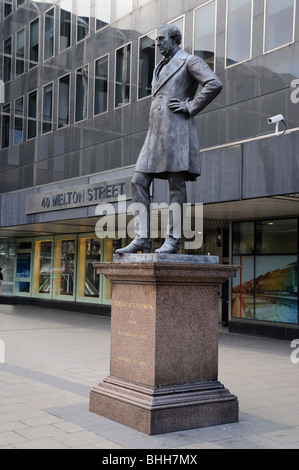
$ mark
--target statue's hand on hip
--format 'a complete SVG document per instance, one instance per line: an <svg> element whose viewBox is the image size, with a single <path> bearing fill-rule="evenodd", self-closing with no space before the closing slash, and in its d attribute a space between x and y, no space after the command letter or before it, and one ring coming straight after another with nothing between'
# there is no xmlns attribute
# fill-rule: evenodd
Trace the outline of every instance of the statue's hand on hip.
<svg viewBox="0 0 299 470"><path fill-rule="evenodd" d="M180 100L176 98L171 98L173 99L170 99L168 106L174 113L178 113L180 112L184 113L189 114L189 111L187 105L189 98L188 98L184 101L180 101Z"/></svg>

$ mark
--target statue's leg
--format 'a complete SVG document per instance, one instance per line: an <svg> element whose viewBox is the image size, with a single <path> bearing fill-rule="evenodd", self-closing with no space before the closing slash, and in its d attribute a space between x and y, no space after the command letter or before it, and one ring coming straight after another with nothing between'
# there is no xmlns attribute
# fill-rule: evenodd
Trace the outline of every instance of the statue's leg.
<svg viewBox="0 0 299 470"><path fill-rule="evenodd" d="M149 253L151 248L150 225L150 186L153 179L152 175L135 171L132 180L132 191L133 207L136 203L134 217L136 238L126 247L115 251L116 254L133 253L140 251L144 253Z"/></svg>
<svg viewBox="0 0 299 470"><path fill-rule="evenodd" d="M167 232L164 245L155 252L166 253L178 253L181 246L181 235L183 228L183 222L184 206L187 202L187 193L185 176L181 173L169 173L168 179L169 183L170 202L170 206Z"/></svg>

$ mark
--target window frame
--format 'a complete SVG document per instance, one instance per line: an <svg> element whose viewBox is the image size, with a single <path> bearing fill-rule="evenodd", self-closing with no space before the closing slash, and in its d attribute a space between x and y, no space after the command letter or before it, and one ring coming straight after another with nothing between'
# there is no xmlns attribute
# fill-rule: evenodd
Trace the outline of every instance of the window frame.
<svg viewBox="0 0 299 470"><path fill-rule="evenodd" d="M58 52L59 54L70 48L71 48L72 44L72 17L73 11L68 11L63 9L61 3L59 6L59 20L58 24L59 24L58 44ZM62 26L61 19L62 11L64 11L68 12L70 16L69 27L69 46L63 49L61 49L61 36L62 38L61 31L61 24ZM65 24L66 24L66 22L62 23Z"/></svg>
<svg viewBox="0 0 299 470"><path fill-rule="evenodd" d="M138 79L137 86L137 101L141 101L150 97L152 95L150 94L148 95L140 98L139 96L140 82L140 43L142 39L143 38L150 35L150 34L154 34L155 36L154 42L156 43L157 28L156 28L152 30L143 35L138 38L138 50L137 77L137 81ZM154 70L157 63L157 48L155 45Z"/></svg>
<svg viewBox="0 0 299 470"><path fill-rule="evenodd" d="M89 2L89 13L88 30L88 34L82 38L80 39L78 39L78 25L79 27L78 20L79 18L83 18L82 15L81 15L78 14L79 4L79 2L83 0L76 0L76 21L75 25L76 29L76 44L80 43L85 40L89 38L90 36L91 17L91 1L89 0L85 0Z"/></svg>
<svg viewBox="0 0 299 470"><path fill-rule="evenodd" d="M14 101L14 111L13 130L13 144L14 146L19 145L24 142L25 133L24 116L24 105L25 103L24 96L23 96L16 98ZM15 141L16 135L16 119L21 119L22 121L22 140L18 142ZM20 100L22 100L22 115L16 114L16 102Z"/></svg>
<svg viewBox="0 0 299 470"><path fill-rule="evenodd" d="M276 47L272 49L266 50L266 40L267 20L267 0L264 0L264 11L263 32L263 55L265 55L293 44L294 44L295 41L296 23L297 0L294 0L293 15L292 35L292 39L291 41L284 44Z"/></svg>
<svg viewBox="0 0 299 470"><path fill-rule="evenodd" d="M38 134L38 99L39 101L38 93L38 89L35 89L28 93L27 98L27 129L26 138L29 142L30 141L33 139L37 138ZM32 93L36 93L36 116L37 117L33 118L29 116L29 105L30 95L34 94ZM31 137L30 138L28 133L29 131L29 122L33 121L32 122L34 121L35 122L35 126L36 132L35 136Z"/></svg>
<svg viewBox="0 0 299 470"><path fill-rule="evenodd" d="M228 65L227 66L228 55L227 51L228 43L228 27L229 5L229 1L231 0L226 0L226 17L225 38L225 48L224 69L228 69L247 62L251 60L252 60L253 46L253 0L249 0L251 1L251 9L250 28L250 50L249 57L243 60L235 62L235 63Z"/></svg>
<svg viewBox="0 0 299 470"><path fill-rule="evenodd" d="M131 104L132 96L132 42L129 42L115 49L115 57L114 78L114 104L113 108L114 110L118 109L122 109L125 106L127 106ZM130 46L130 65L129 69L130 73L129 96L128 103L123 103L117 106L116 105L116 90L117 82L116 78L117 74L117 54L119 50L123 49L129 46Z"/></svg>
<svg viewBox="0 0 299 470"><path fill-rule="evenodd" d="M192 44L192 53L195 54L195 32L196 16L196 12L202 8L210 4L214 3L215 5L214 29L214 68L210 70L215 72L216 70L216 64L217 36L217 21L218 1L216 0L209 0L197 7L193 10L193 32L192 39L193 37Z"/></svg>
<svg viewBox="0 0 299 470"><path fill-rule="evenodd" d="M13 52L13 37L12 35L3 40L3 81L5 84L11 82L12 80L12 72ZM5 74L6 66L5 59L9 59L10 61L9 79L7 80L5 80ZM10 54L5 53L5 44L9 39L10 41Z"/></svg>
<svg viewBox="0 0 299 470"><path fill-rule="evenodd" d="M58 83L57 102L57 130L59 131L66 128L70 126L70 122L71 102L71 73L68 73L58 77ZM68 98L68 123L62 126L59 126L59 116L60 90L60 81L67 76L68 76L69 78Z"/></svg>
<svg viewBox="0 0 299 470"><path fill-rule="evenodd" d="M75 96L74 103L74 120L75 124L82 122L88 119L89 111L89 80L90 76L89 69L89 63L87 63L75 69L75 91L74 98ZM80 69L84 69L82 68L87 68L87 82L86 101L86 117L83 116L83 118L78 120L76 118L77 112L76 114L77 104L77 73Z"/></svg>
<svg viewBox="0 0 299 470"><path fill-rule="evenodd" d="M54 120L53 120L54 100L54 81L51 81L43 86L42 89L42 97L41 118L41 135L46 135L52 132L53 132L53 126ZM44 118L45 114L44 113L44 98L45 88L51 85L52 87L51 107L51 121L45 121ZM43 128L44 124L49 124L51 125L51 129L47 131L44 131Z"/></svg>
<svg viewBox="0 0 299 470"><path fill-rule="evenodd" d="M109 1L109 22L104 26L98 29L97 26L97 16L98 6L98 2L102 0L95 0L95 33L96 33L103 30L108 27L111 23L111 9L112 11L111 4L111 0L107 0Z"/></svg>
<svg viewBox="0 0 299 470"><path fill-rule="evenodd" d="M55 45L56 41L55 38L56 18L56 12L55 5L46 10L44 14L43 34L43 61L45 62L49 60L55 56ZM47 15L52 9L53 11L53 40L52 51L52 55L45 57L46 41L46 19Z"/></svg>
<svg viewBox="0 0 299 470"><path fill-rule="evenodd" d="M94 72L93 97L93 116L99 116L104 114L108 112L109 110L109 102L110 82L109 78L110 76L110 53L101 56L94 60ZM107 99L106 110L96 114L95 111L95 99L96 95L95 91L96 79L96 62L104 58L105 57L107 57Z"/></svg>
<svg viewBox="0 0 299 470"><path fill-rule="evenodd" d="M29 42L28 46L29 50L28 58L29 66L29 70L30 70L38 66L39 65L40 55L40 19L41 18L37 17L29 23ZM37 22L38 24L38 41L37 58L37 62L33 61L33 59L31 59L31 53L32 49L31 42L31 33L32 35L31 28L33 23L34 23Z"/></svg>
<svg viewBox="0 0 299 470"><path fill-rule="evenodd" d="M15 39L15 76L18 77L22 75L26 72L25 63L26 65L26 46L27 48L26 41L26 26L23 26L22 28L17 31L16 30ZM18 49L17 51L18 40L17 42L18 34L24 30L24 57L18 57L17 55ZM23 66L24 70L22 73L18 74L17 73L17 63L18 61L21 62L23 61Z"/></svg>

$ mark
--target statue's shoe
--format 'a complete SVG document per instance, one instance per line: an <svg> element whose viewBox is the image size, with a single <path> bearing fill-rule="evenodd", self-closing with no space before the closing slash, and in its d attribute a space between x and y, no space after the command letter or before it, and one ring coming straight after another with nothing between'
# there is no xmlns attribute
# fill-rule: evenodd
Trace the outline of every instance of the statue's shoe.
<svg viewBox="0 0 299 470"><path fill-rule="evenodd" d="M175 254L179 253L179 252L181 245L181 239L167 238L164 242L164 244L160 248L155 250L156 253L168 253Z"/></svg>
<svg viewBox="0 0 299 470"><path fill-rule="evenodd" d="M138 238L135 238L129 245L123 248L118 249L114 252L117 254L121 254L136 253L141 251L143 253L150 253L151 247L151 240Z"/></svg>

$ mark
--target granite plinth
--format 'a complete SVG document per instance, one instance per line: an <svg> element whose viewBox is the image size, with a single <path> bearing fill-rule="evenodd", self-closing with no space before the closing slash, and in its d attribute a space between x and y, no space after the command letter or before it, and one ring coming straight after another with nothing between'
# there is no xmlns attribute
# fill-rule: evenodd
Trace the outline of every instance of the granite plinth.
<svg viewBox="0 0 299 470"><path fill-rule="evenodd" d="M237 267L210 263L200 257L187 256L175 262L181 255L154 254L150 255L116 255L111 263L100 263L97 267L98 272L104 274L112 284L111 336L110 375L100 384L92 389L90 395L90 410L101 415L149 434L154 434L214 425L237 421L238 417L238 400L218 380L218 294L220 284L236 274Z"/></svg>

